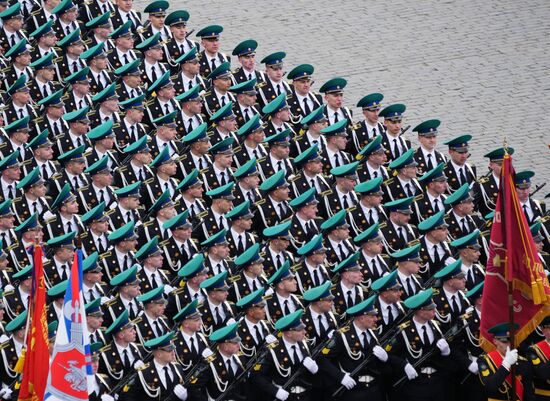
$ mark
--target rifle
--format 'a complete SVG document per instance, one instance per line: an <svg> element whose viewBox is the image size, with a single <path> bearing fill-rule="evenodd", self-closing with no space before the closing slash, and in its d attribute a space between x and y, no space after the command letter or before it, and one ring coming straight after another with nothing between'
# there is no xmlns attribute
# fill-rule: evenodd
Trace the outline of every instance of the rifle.
<svg viewBox="0 0 550 401"><path fill-rule="evenodd" d="M459 322L454 325L444 334L442 338L449 342L450 341L464 330L467 326L467 324L462 318L471 312L466 312L461 318ZM418 367L435 354L438 349L437 342L434 342L431 348L425 353L412 365L415 369ZM393 387L396 388L400 387L408 378L406 375L401 377L398 381L393 384Z"/></svg>
<svg viewBox="0 0 550 401"><path fill-rule="evenodd" d="M541 190L547 183L545 182L541 184L536 186L536 187L533 192L528 195L531 197Z"/></svg>
<svg viewBox="0 0 550 401"><path fill-rule="evenodd" d="M186 385L194 381L208 368L208 364L215 360L215 356L212 352L212 354L208 356L204 356L186 375L183 381L184 381L183 385ZM176 399L176 394L172 393L164 399L167 401L172 401Z"/></svg>

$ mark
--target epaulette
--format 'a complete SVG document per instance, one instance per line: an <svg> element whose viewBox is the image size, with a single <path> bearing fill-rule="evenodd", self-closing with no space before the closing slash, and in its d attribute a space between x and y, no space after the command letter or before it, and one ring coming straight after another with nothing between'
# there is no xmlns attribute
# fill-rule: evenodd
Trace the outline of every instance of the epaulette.
<svg viewBox="0 0 550 401"><path fill-rule="evenodd" d="M55 63L61 62L63 59L63 57L57 57L53 59L52 62Z"/></svg>
<svg viewBox="0 0 550 401"><path fill-rule="evenodd" d="M3 148L7 146L7 144L5 141L4 143L0 143L0 148Z"/></svg>
<svg viewBox="0 0 550 401"><path fill-rule="evenodd" d="M10 345L10 343L8 339L7 341L5 341L2 343L0 343L0 349L4 349Z"/></svg>
<svg viewBox="0 0 550 401"><path fill-rule="evenodd" d="M144 228L145 227L148 227L152 225L153 223L154 225L154 220L150 220L150 221L143 223Z"/></svg>
<svg viewBox="0 0 550 401"><path fill-rule="evenodd" d="M268 294L270 295L266 295L262 298L265 300L273 298L273 294Z"/></svg>
<svg viewBox="0 0 550 401"><path fill-rule="evenodd" d="M201 219L207 216L208 215L208 211L206 210L202 212L198 214L197 213L197 217Z"/></svg>
<svg viewBox="0 0 550 401"><path fill-rule="evenodd" d="M266 160L266 157L263 157L259 159L258 158L257 163L260 163Z"/></svg>
<svg viewBox="0 0 550 401"><path fill-rule="evenodd" d="M111 209L106 211L105 210L104 215L108 216L115 212L116 209Z"/></svg>
<svg viewBox="0 0 550 401"><path fill-rule="evenodd" d="M290 182L294 182L300 178L302 176L298 175L292 175L294 174L290 175L287 181Z"/></svg>
<svg viewBox="0 0 550 401"><path fill-rule="evenodd" d="M154 181L154 178L150 178L146 180L142 183L147 185L150 184Z"/></svg>
<svg viewBox="0 0 550 401"><path fill-rule="evenodd" d="M327 190L320 193L320 195L324 197L333 193L334 192L330 189Z"/></svg>
<svg viewBox="0 0 550 401"><path fill-rule="evenodd" d="M3 292L2 296L4 296L4 297L8 295L10 295L14 293L14 290L11 290Z"/></svg>
<svg viewBox="0 0 550 401"><path fill-rule="evenodd" d="M89 185L84 186L79 188L78 189L79 192L86 191L89 187Z"/></svg>
<svg viewBox="0 0 550 401"><path fill-rule="evenodd" d="M415 239L409 242L408 243L408 247L410 247L416 245L420 243L420 240L419 239Z"/></svg>
<svg viewBox="0 0 550 401"><path fill-rule="evenodd" d="M107 251L99 255L99 259L101 260L104 259L104 258L112 255L112 251Z"/></svg>
<svg viewBox="0 0 550 401"><path fill-rule="evenodd" d="M127 165L123 165L125 166L121 166L116 169L118 171L122 172L127 171L128 167Z"/></svg>
<svg viewBox="0 0 550 401"><path fill-rule="evenodd" d="M106 345L100 349L100 352L103 353L109 351L111 348L112 344L108 344Z"/></svg>
<svg viewBox="0 0 550 401"><path fill-rule="evenodd" d="M120 126L120 123L117 123L113 124L113 129L118 128L120 128L121 124Z"/></svg>
<svg viewBox="0 0 550 401"><path fill-rule="evenodd" d="M240 146L238 146L234 148L233 149L234 152L238 152L242 150L242 147Z"/></svg>
<svg viewBox="0 0 550 401"><path fill-rule="evenodd" d="M228 278L228 281L231 283L233 283L241 279L241 275L239 273L238 275L234 275Z"/></svg>
<svg viewBox="0 0 550 401"><path fill-rule="evenodd" d="M182 154L184 155L181 155L176 158L176 162L180 162L186 159L187 159L187 154Z"/></svg>
<svg viewBox="0 0 550 401"><path fill-rule="evenodd" d="M345 326L338 329L338 332L343 333L344 333L350 330L350 326L348 325Z"/></svg>
<svg viewBox="0 0 550 401"><path fill-rule="evenodd" d="M140 316L137 317L131 321L133 322L131 323L136 324L142 322L143 318Z"/></svg>
<svg viewBox="0 0 550 401"><path fill-rule="evenodd" d="M209 168L207 167L199 171L200 174L203 174L207 172Z"/></svg>
<svg viewBox="0 0 550 401"><path fill-rule="evenodd" d="M387 222L386 221L382 221L384 222L379 223L379 228L383 228L387 226Z"/></svg>
<svg viewBox="0 0 550 401"><path fill-rule="evenodd" d="M44 224L47 225L57 220L57 216L53 216L53 217L49 219L44 221Z"/></svg>
<svg viewBox="0 0 550 401"><path fill-rule="evenodd" d="M169 244L169 239L165 240L164 240L159 243L159 246L165 246Z"/></svg>
<svg viewBox="0 0 550 401"><path fill-rule="evenodd" d="M301 268L303 266L300 264L295 264L291 266L290 269L294 272L295 272Z"/></svg>
<svg viewBox="0 0 550 401"><path fill-rule="evenodd" d="M62 177L62 174L60 173L56 173L54 174L49 178L52 180L57 180Z"/></svg>
<svg viewBox="0 0 550 401"><path fill-rule="evenodd" d="M22 201L22 197L15 197L17 198L13 199L13 203L17 203Z"/></svg>
<svg viewBox="0 0 550 401"><path fill-rule="evenodd" d="M261 205L265 203L266 203L266 199L261 199L254 203L257 206Z"/></svg>
<svg viewBox="0 0 550 401"><path fill-rule="evenodd" d="M394 179L395 178L390 178L384 181L383 182L382 184L386 186L387 186L393 183Z"/></svg>
<svg viewBox="0 0 550 401"><path fill-rule="evenodd" d="M36 10L30 13L30 15L34 15L33 16L40 14L41 10L42 9L37 9L39 10Z"/></svg>
<svg viewBox="0 0 550 401"><path fill-rule="evenodd" d="M105 302L106 307L107 306L111 306L113 305L117 302L117 298L115 298L110 300L109 300Z"/></svg>

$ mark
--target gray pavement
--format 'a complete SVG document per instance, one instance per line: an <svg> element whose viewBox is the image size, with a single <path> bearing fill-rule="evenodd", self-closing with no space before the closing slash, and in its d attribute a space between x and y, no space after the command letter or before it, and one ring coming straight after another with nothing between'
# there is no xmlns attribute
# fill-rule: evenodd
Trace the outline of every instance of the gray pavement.
<svg viewBox="0 0 550 401"><path fill-rule="evenodd" d="M440 142L463 133L473 134L471 160L482 174L487 170L483 153L502 145L504 138L516 149L514 164L517 170L530 168L536 172L535 184L550 181L549 117L550 99L550 3L546 0L486 0L482 2L470 0L390 0L386 2L367 0L346 0L339 2L326 0L304 1L205 0L200 2L184 2L171 0L171 10L182 8L190 12L190 29L198 29L209 24L223 25L222 50L228 54L241 39L254 38L259 42L257 61L272 52L281 50L287 53L286 70L306 61L316 66L314 90L328 79L338 75L347 79L346 102L352 106L365 94L379 91L385 95L384 105L401 101L407 105L405 125L413 125L430 118L441 118ZM353 107L355 120L361 118L360 110ZM145 2L136 2L136 8L143 9ZM550 192L549 184L538 196ZM445 146L440 145L437 149L446 152ZM415 135L408 135L417 145Z"/></svg>

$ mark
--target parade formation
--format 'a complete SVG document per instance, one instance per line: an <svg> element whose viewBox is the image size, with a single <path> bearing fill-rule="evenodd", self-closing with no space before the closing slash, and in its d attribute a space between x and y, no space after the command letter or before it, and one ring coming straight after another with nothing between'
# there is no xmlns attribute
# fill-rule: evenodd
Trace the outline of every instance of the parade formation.
<svg viewBox="0 0 550 401"><path fill-rule="evenodd" d="M148 400L360 400L375 401L550 400L550 317L542 318L519 347L512 347L509 321L491 326L494 350L489 352L480 345L480 325L486 268L490 259L490 238L504 157L530 158L496 140L494 150L486 154L487 166L475 166L467 162L476 134L439 132L440 119L406 123L406 104L386 104L382 93L367 93L354 104L363 114L354 117L344 98L347 80L336 76L313 90L315 68L311 65L286 66L284 52L278 51L256 60L257 41L247 38L225 55L222 25L209 25L188 33L189 12L172 9L166 0L151 1L141 13L133 8L132 0L23 0L14 3L0 2L0 89L0 308L0 399L17 400L22 376L16 365L26 347L35 268L32 249L41 244L46 294L46 316L52 353L64 309L76 249L83 250L81 285L94 379L87 386L89 400L113 401ZM544 273L550 268L550 217L532 171L517 171L512 180Z"/></svg>

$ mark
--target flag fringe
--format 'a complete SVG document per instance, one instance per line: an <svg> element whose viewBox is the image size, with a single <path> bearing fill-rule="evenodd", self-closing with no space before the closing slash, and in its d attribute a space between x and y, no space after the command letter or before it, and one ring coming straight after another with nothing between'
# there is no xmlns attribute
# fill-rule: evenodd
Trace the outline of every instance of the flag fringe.
<svg viewBox="0 0 550 401"><path fill-rule="evenodd" d="M25 362L26 352L26 348L24 348L21 350L21 354L13 370L16 372L20 374L23 373Z"/></svg>

